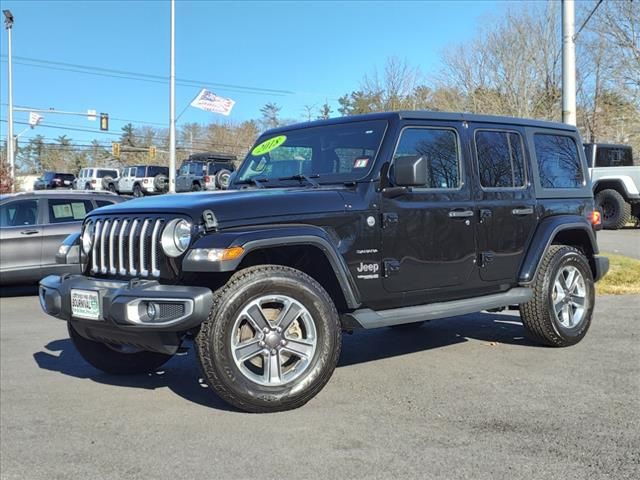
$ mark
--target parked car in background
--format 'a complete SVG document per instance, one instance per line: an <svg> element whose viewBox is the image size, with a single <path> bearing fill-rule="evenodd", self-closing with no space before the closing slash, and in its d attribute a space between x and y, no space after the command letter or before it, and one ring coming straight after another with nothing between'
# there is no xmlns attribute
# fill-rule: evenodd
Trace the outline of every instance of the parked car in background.
<svg viewBox="0 0 640 480"><path fill-rule="evenodd" d="M235 169L234 162L238 159L234 155L212 152L196 154L191 155L188 159L183 161L182 165L176 178L176 192L224 189L228 188L230 175Z"/></svg>
<svg viewBox="0 0 640 480"><path fill-rule="evenodd" d="M34 182L33 190L43 190L61 188L73 188L75 177L73 174L67 173L61 173L49 171L46 171L39 179Z"/></svg>
<svg viewBox="0 0 640 480"><path fill-rule="evenodd" d="M61 243L70 233L79 232L85 215L97 208L126 200L112 193L102 193L67 191L39 191L4 195L0 195L0 285L35 283L48 274L79 273L78 266L57 264L55 258Z"/></svg>
<svg viewBox="0 0 640 480"><path fill-rule="evenodd" d="M82 168L74 185L74 188L78 190L85 190L104 191L117 192L117 189L119 177L119 171L114 168Z"/></svg>
<svg viewBox="0 0 640 480"><path fill-rule="evenodd" d="M131 194L135 197L141 197L145 195L166 193L168 189L169 167L154 165L140 165L123 168L121 177L119 178L117 188L119 193L123 194Z"/></svg>
<svg viewBox="0 0 640 480"><path fill-rule="evenodd" d="M640 221L640 165L634 165L632 146L627 145L590 143L584 145L587 159L590 169L592 184L596 205L602 212L604 229L620 229L634 217Z"/></svg>

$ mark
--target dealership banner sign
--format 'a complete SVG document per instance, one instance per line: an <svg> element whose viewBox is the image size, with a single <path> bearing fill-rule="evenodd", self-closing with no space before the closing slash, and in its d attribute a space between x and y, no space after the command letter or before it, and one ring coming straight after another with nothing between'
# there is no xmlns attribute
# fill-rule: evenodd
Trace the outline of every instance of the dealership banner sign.
<svg viewBox="0 0 640 480"><path fill-rule="evenodd" d="M217 96L213 92L203 89L201 91L191 103L191 106L214 113L218 113L227 116L230 114L235 102L234 100L227 98Z"/></svg>

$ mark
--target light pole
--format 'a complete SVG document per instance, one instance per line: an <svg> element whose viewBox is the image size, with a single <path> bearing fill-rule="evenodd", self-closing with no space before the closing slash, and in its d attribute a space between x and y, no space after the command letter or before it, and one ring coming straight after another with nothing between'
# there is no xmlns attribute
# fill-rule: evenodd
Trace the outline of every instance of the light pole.
<svg viewBox="0 0 640 480"><path fill-rule="evenodd" d="M576 124L576 78L575 55L575 17L574 0L562 0L562 122L575 126Z"/></svg>
<svg viewBox="0 0 640 480"><path fill-rule="evenodd" d="M13 192L15 190L14 151L13 126L13 108L12 75L12 27L14 22L14 18L10 10L3 10L6 29L8 33L8 41L7 45L8 49L8 122L7 145L7 153L9 165L9 169L11 180L11 188Z"/></svg>
<svg viewBox="0 0 640 480"><path fill-rule="evenodd" d="M176 169L176 153L175 149L176 145L175 112L175 0L171 0L171 17L170 62L170 120L169 143L169 193L175 193Z"/></svg>

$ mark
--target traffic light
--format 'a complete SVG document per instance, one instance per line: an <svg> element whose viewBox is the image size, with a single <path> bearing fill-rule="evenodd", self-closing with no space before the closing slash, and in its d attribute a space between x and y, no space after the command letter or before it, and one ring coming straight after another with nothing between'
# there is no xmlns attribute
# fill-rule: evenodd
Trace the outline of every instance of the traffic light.
<svg viewBox="0 0 640 480"><path fill-rule="evenodd" d="M112 156L118 158L120 157L120 143L114 142L112 142Z"/></svg>
<svg viewBox="0 0 640 480"><path fill-rule="evenodd" d="M156 156L156 147L154 146L149 146L149 152L148 150L149 155L149 159L154 160Z"/></svg>
<svg viewBox="0 0 640 480"><path fill-rule="evenodd" d="M106 113L100 113L100 130L103 131L108 131L109 127L109 115Z"/></svg>

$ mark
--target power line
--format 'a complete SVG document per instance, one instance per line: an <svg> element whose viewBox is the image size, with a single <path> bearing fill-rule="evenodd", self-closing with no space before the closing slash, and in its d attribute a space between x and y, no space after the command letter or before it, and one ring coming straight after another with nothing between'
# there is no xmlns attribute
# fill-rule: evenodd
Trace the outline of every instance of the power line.
<svg viewBox="0 0 640 480"><path fill-rule="evenodd" d="M168 77L129 71L104 68L86 65L53 61L28 57L17 56L13 56L14 63L26 66L55 70L66 71L96 75L114 78L119 78L151 82L154 83L169 83ZM187 86L200 87L204 85L240 93L263 94L282 96L295 94L295 92L288 90L265 88L215 82L204 80L184 79L176 79L176 83L183 86ZM6 61L6 55L1 55L2 61Z"/></svg>

